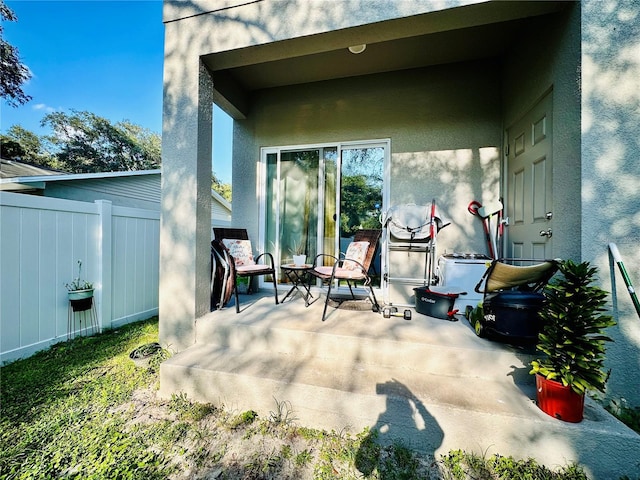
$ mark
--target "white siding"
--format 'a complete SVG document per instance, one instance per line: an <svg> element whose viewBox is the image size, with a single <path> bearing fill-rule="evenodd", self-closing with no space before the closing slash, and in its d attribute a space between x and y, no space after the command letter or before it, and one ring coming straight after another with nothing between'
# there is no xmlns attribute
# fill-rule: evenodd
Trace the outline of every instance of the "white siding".
<svg viewBox="0 0 640 480"><path fill-rule="evenodd" d="M70 199L91 202L98 200L110 200L114 206L130 206L149 209L159 209L161 189L161 174L157 173L152 175L142 175L126 177L117 177L55 181L48 181L44 192L45 196Z"/></svg>

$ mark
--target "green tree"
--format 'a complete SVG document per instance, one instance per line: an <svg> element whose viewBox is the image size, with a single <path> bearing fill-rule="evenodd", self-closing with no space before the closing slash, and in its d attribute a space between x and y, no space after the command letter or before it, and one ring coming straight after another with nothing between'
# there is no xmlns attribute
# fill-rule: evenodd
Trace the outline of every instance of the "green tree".
<svg viewBox="0 0 640 480"><path fill-rule="evenodd" d="M58 169L60 165L56 158L51 155L46 149L46 145L42 138L36 134L17 125L12 125L5 134L0 135L1 149L2 158L16 160L49 168Z"/></svg>
<svg viewBox="0 0 640 480"><path fill-rule="evenodd" d="M128 121L124 121L112 124L109 120L89 112L72 110L70 115L64 112L55 112L46 115L41 122L42 126L49 126L54 133L46 138L52 148L52 152L62 169L75 173L83 173L142 170L159 168L161 163L161 139L159 135Z"/></svg>
<svg viewBox="0 0 640 480"><path fill-rule="evenodd" d="M212 172L211 188L219 194L226 200L230 202L232 201L232 188L231 184L224 183Z"/></svg>
<svg viewBox="0 0 640 480"><path fill-rule="evenodd" d="M0 78L0 97L4 99L10 106L15 107L26 103L31 100L31 96L25 94L21 86L30 79L32 75L28 67L21 62L18 49L10 44L4 39L2 21L18 21L14 13L9 7L5 5L4 1L0 0L0 63L1 67Z"/></svg>
<svg viewBox="0 0 640 480"><path fill-rule="evenodd" d="M341 236L348 237L352 235L359 229L380 228L380 224L378 219L379 207L382 203L381 190L377 185L372 185L368 182L368 178L363 175L353 175L351 176L344 176L342 180L341 213Z"/></svg>

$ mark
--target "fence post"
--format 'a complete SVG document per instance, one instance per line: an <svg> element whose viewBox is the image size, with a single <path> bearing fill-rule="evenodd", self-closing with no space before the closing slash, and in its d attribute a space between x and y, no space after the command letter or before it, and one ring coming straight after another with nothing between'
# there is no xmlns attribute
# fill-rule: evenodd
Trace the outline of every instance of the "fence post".
<svg viewBox="0 0 640 480"><path fill-rule="evenodd" d="M105 200L96 200L99 214L100 231L98 251L99 255L98 264L98 275L100 287L98 293L98 320L101 332L105 328L111 328L112 318L112 224L112 202Z"/></svg>

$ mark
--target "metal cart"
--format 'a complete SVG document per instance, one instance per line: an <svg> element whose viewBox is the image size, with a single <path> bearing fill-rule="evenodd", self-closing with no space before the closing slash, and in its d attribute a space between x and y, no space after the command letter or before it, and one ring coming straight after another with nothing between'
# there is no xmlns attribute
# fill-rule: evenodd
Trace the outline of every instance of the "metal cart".
<svg viewBox="0 0 640 480"><path fill-rule="evenodd" d="M434 198L430 205L403 204L389 208L381 220L384 228L383 243L383 271L382 280L383 300L386 305L409 306L416 306L412 300L413 287L433 285L435 281L434 277L436 248L436 239L439 231L450 223L439 216Z"/></svg>

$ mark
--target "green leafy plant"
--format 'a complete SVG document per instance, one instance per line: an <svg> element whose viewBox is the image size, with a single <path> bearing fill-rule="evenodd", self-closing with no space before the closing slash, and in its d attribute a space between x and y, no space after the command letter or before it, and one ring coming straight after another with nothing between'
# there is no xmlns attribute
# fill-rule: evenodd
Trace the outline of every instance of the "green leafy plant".
<svg viewBox="0 0 640 480"><path fill-rule="evenodd" d="M70 291L86 290L93 289L93 283L81 279L82 260L77 260L78 270L78 276L70 283L65 284L66 288Z"/></svg>
<svg viewBox="0 0 640 480"><path fill-rule="evenodd" d="M586 390L597 390L603 392L610 373L604 368L605 350L605 342L613 340L603 334L603 330L616 324L613 318L605 312L607 292L593 284L598 270L587 262L578 263L568 260L560 263L561 278L552 282L544 289L545 303L540 312L543 329L539 335L536 349L546 355L532 362L531 374L539 374L550 380L554 380L572 388L577 394L584 394Z"/></svg>
<svg viewBox="0 0 640 480"><path fill-rule="evenodd" d="M604 407L617 418L636 432L640 433L640 407L631 407L623 397L619 399L613 399Z"/></svg>

